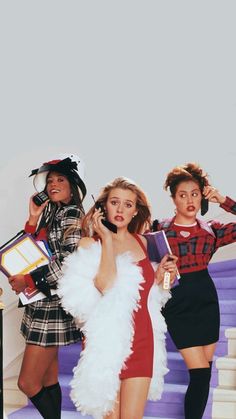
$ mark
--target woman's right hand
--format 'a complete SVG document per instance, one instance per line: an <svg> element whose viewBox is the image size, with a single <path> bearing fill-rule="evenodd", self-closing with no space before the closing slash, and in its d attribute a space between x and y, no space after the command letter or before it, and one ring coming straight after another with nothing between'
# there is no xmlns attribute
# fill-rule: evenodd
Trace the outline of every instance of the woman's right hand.
<svg viewBox="0 0 236 419"><path fill-rule="evenodd" d="M19 293L24 291L27 286L26 279L25 280L25 275L19 274L11 276L8 279L10 285L13 291L15 291L16 294L20 294Z"/></svg>
<svg viewBox="0 0 236 419"><path fill-rule="evenodd" d="M29 219L28 221L30 225L36 225L38 220L44 209L47 205L49 201L50 200L48 200L41 205L39 206L34 203L33 198L37 193L35 193L35 194L31 196L29 204Z"/></svg>

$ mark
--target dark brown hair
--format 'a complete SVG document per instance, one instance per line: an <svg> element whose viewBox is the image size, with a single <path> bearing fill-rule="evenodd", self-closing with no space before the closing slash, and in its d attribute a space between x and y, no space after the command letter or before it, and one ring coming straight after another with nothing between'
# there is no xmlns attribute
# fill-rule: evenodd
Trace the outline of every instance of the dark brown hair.
<svg viewBox="0 0 236 419"><path fill-rule="evenodd" d="M52 170L48 172L46 179L46 183L44 191L46 192L47 190L47 180L50 174L54 172L60 175L61 175L67 179L70 185L71 195L71 200L70 204L76 205L80 210L81 211L81 215L84 215L84 210L81 197L80 191L78 186L72 176L64 174L64 173L54 170Z"/></svg>
<svg viewBox="0 0 236 419"><path fill-rule="evenodd" d="M199 186L202 193L204 187L209 185L208 176L206 172L196 163L191 162L184 165L174 167L168 174L164 185L164 189L167 190L169 186L172 197L175 197L177 187L181 182L186 181L192 181L196 182Z"/></svg>
<svg viewBox="0 0 236 419"><path fill-rule="evenodd" d="M71 195L71 200L69 204L67 205L75 205L79 208L80 212L80 219L76 220L75 221L71 226L67 228L64 234L63 238L66 239L70 233L71 234L74 230L81 229L81 220L85 213L82 202L81 197L80 191L72 176L66 175L57 171L51 170L47 175L45 188L44 190L46 193L47 187L47 180L50 174L53 172L60 174L65 177L68 181L70 185ZM57 205L51 202L50 201L46 208L44 213L45 219L46 224L50 224L51 221L54 216L55 210L55 209Z"/></svg>
<svg viewBox="0 0 236 419"><path fill-rule="evenodd" d="M118 177L112 181L107 184L102 190L97 200L103 207L105 207L109 194L113 189L118 188L126 190L127 189L131 191L136 194L137 198L136 204L137 214L130 222L128 226L128 231L131 233L142 233L145 229L150 227L151 217L150 206L148 202L147 198L145 194L139 186L133 181L127 178L123 177ZM82 225L83 236L93 236L92 223L92 217L94 213L95 209L95 205L93 205L85 216L83 220Z"/></svg>

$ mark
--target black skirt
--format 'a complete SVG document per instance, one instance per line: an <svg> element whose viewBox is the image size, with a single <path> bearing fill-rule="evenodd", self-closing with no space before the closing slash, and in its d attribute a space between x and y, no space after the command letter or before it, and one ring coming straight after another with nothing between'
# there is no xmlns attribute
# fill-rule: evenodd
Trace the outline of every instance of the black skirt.
<svg viewBox="0 0 236 419"><path fill-rule="evenodd" d="M172 297L165 306L162 311L166 321L168 330L177 348L182 349L190 347L208 345L217 342L219 338L220 316L218 298L214 283L207 270L200 271L182 274L178 285L171 290Z"/></svg>

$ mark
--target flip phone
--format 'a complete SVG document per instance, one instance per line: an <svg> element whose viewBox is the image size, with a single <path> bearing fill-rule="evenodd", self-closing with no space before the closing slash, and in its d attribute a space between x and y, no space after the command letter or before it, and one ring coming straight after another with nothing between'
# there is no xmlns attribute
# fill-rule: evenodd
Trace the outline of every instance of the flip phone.
<svg viewBox="0 0 236 419"><path fill-rule="evenodd" d="M110 222L109 222L106 218L101 220L103 225L108 228L108 229L114 233L117 233L117 226L114 224ZM105 211L103 205L98 201L95 202L93 195L92 196L92 197L95 203L95 208L98 209L100 208L103 215L105 215Z"/></svg>
<svg viewBox="0 0 236 419"><path fill-rule="evenodd" d="M47 194L43 191L41 192L40 192L33 197L33 202L38 206L40 206L49 199Z"/></svg>
<svg viewBox="0 0 236 419"><path fill-rule="evenodd" d="M156 219L154 220L153 220L151 228L151 231L154 232L158 231L158 227L159 221L160 220Z"/></svg>
<svg viewBox="0 0 236 419"><path fill-rule="evenodd" d="M203 197L201 201L201 214L202 216L206 214L208 210L209 204L209 203L208 199L207 199Z"/></svg>

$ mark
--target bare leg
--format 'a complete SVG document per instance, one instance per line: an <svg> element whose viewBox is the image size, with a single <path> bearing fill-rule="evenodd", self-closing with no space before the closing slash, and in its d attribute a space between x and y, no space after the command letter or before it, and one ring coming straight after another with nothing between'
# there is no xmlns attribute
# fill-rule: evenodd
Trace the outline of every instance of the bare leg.
<svg viewBox="0 0 236 419"><path fill-rule="evenodd" d="M51 363L44 376L43 382L43 386L46 387L55 384L58 380L58 350L57 352L56 350L55 355Z"/></svg>
<svg viewBox="0 0 236 419"><path fill-rule="evenodd" d="M150 383L151 379L147 377L137 377L122 380L121 386L120 405L120 419L143 419L144 410L147 399Z"/></svg>
<svg viewBox="0 0 236 419"><path fill-rule="evenodd" d="M44 385L48 385L53 384L58 382L58 370L57 361L58 347L43 347L36 345L26 345L24 356L18 381L18 386L28 397L32 397L40 391ZM49 375L50 372L51 378Z"/></svg>
<svg viewBox="0 0 236 419"><path fill-rule="evenodd" d="M206 357L208 361L209 362L213 360L214 352L215 354L216 343L213 343L213 344L205 346L203 346L203 349Z"/></svg>
<svg viewBox="0 0 236 419"><path fill-rule="evenodd" d="M180 352L188 368L188 369L199 368L208 368L209 366L209 361L212 361L215 349L216 344L215 343L210 345L204 346L200 346L182 349Z"/></svg>

